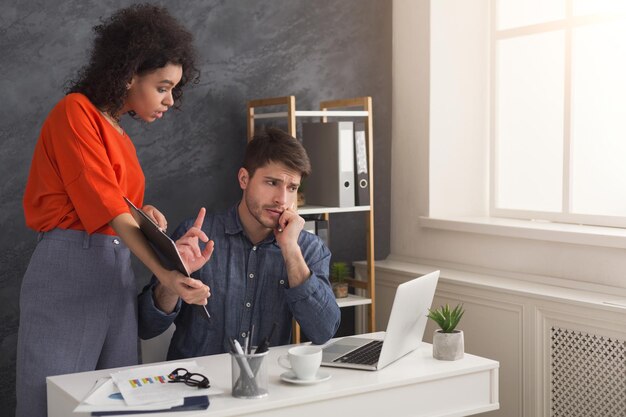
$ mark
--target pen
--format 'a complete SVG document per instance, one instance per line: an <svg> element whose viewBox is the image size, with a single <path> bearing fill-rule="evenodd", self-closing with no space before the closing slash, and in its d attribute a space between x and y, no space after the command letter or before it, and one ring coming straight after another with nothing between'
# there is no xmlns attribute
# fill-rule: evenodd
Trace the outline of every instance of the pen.
<svg viewBox="0 0 626 417"><path fill-rule="evenodd" d="M238 340L234 339L233 340L233 341L235 348L236 353L242 355L244 354L243 350Z"/></svg>
<svg viewBox="0 0 626 417"><path fill-rule="evenodd" d="M234 343L234 339L229 337L228 340L229 344L231 347L231 352L233 353L237 353L235 344Z"/></svg>
<svg viewBox="0 0 626 417"><path fill-rule="evenodd" d="M241 358L240 366L242 366L244 370L250 379L253 380L254 376L254 374L251 369L247 360L246 360L244 352L239 342L235 339L233 342L236 352L238 355L242 355Z"/></svg>
<svg viewBox="0 0 626 417"><path fill-rule="evenodd" d="M270 331L269 335L265 337L261 343L260 343L255 352L255 354L259 353L263 353L267 351L269 347L271 338L277 326L277 322L274 322Z"/></svg>
<svg viewBox="0 0 626 417"><path fill-rule="evenodd" d="M202 305L203 308L206 315L206 317L209 321L211 318L211 317L205 305Z"/></svg>
<svg viewBox="0 0 626 417"><path fill-rule="evenodd" d="M255 327L253 323L251 326L251 328L248 334L249 338L249 343L247 349L247 354L251 354L253 339L254 331Z"/></svg>

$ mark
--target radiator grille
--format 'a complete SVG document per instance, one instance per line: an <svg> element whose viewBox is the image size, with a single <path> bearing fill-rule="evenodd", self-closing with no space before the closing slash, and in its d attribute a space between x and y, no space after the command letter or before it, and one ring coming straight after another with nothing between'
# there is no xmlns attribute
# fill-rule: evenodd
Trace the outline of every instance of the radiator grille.
<svg viewBox="0 0 626 417"><path fill-rule="evenodd" d="M551 327L550 371L551 389L551 417L626 417L626 341L555 327Z"/></svg>

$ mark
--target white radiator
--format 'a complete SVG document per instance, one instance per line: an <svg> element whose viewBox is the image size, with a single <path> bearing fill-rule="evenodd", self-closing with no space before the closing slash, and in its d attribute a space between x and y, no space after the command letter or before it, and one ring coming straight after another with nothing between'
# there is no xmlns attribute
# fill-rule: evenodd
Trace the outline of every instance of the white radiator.
<svg viewBox="0 0 626 417"><path fill-rule="evenodd" d="M550 406L550 417L626 417L626 341L553 326L551 330L550 355Z"/></svg>

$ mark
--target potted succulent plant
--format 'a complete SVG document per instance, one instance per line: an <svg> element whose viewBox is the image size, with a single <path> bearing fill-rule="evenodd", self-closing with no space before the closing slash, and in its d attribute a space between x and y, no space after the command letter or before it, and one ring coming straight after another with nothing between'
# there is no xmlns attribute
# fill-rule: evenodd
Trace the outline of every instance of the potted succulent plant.
<svg viewBox="0 0 626 417"><path fill-rule="evenodd" d="M336 298L344 298L348 296L348 282L345 280L348 278L349 270L347 263L343 262L332 262L330 270L330 280L332 284L333 291Z"/></svg>
<svg viewBox="0 0 626 417"><path fill-rule="evenodd" d="M440 328L435 331L433 337L433 355L435 359L451 361L461 359L464 354L464 338L463 331L455 329L464 313L463 305L461 303L451 310L447 303L446 305L434 310L429 309L428 317L437 323Z"/></svg>

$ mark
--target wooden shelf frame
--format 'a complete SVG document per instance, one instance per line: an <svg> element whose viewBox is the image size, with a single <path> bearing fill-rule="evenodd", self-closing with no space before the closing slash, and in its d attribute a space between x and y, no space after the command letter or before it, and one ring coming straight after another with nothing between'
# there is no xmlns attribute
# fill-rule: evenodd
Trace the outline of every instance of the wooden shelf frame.
<svg viewBox="0 0 626 417"><path fill-rule="evenodd" d="M287 118L288 126L288 132L296 138L296 117L319 117L321 122L327 122L329 117L365 118L368 156L370 205L345 208L321 207L301 207L298 212L304 214L319 213L323 214L325 219L329 221L329 213L367 211L366 222L366 239L367 281L353 279L348 283L352 286L366 291L366 297L353 296L350 300L344 301L338 300L339 307L358 305L369 305L368 312L368 332L375 332L375 288L374 213L373 126L373 115L372 100L370 96L326 101L321 102L319 111L297 111L295 95L251 100L247 104L247 125L248 141L252 139L255 129L255 120ZM255 112L260 108L273 107L276 106L286 106L286 110L278 112ZM294 328L293 337L294 343L299 343L301 337L299 324L294 319ZM361 110L345 110L357 108Z"/></svg>

